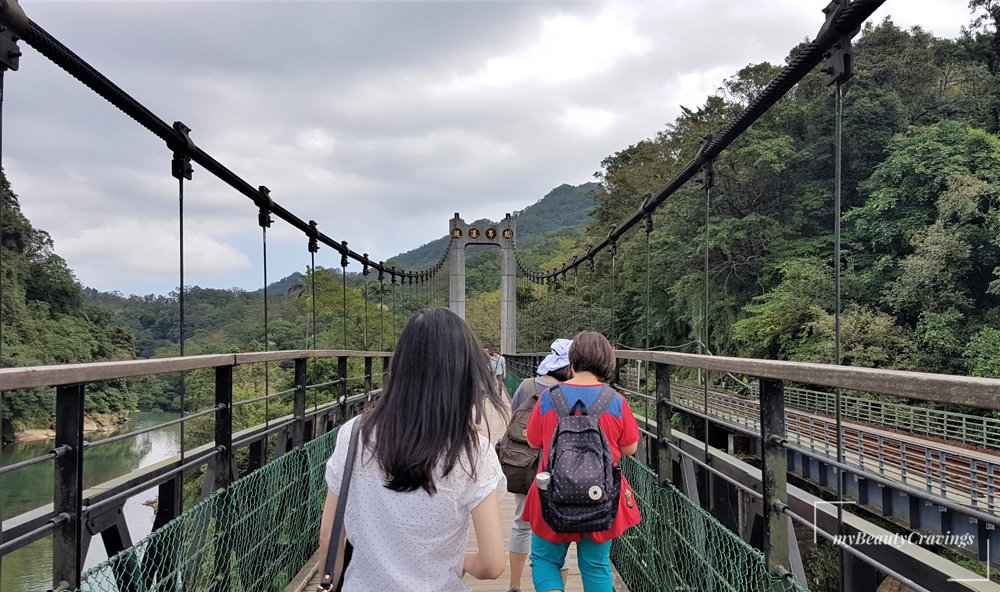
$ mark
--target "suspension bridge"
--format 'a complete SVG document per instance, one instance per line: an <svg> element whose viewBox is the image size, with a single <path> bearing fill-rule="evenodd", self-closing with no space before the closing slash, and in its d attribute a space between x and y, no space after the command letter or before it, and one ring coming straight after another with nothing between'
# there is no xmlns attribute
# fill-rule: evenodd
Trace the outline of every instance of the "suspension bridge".
<svg viewBox="0 0 1000 592"><path fill-rule="evenodd" d="M612 558L622 589L744 592L809 589L801 550L822 540L839 541L841 590L874 592L882 575L920 592L1000 589L989 575L1000 559L996 536L1000 422L986 415L921 408L920 402L948 403L986 412L1000 410L1000 381L981 378L660 351L649 340L649 240L655 213L672 195L693 182L704 192L707 210L715 183L714 161L811 71L822 67L835 90L835 261L839 261L843 87L852 74L851 38L885 0L833 1L819 32L727 127L706 138L694 159L598 241L557 269L532 269L519 254L516 219L508 215L495 224L466 223L458 213L447 223L448 241L436 263L424 269L398 269L352 249L276 200L269 189L249 182L199 147L183 122L167 123L29 18L14 0L0 0L0 79L18 69L22 44L46 57L165 143L178 193L180 232L180 356L146 360L0 369L0 396L35 389L55 389L55 445L49 453L0 467L2 477L42 464L54 473L52 502L1 521L0 560L41 540L52 546L51 589L98 591L303 589L315 567L325 460L330 456L338 426L377 399L390 366L397 313L431 305L465 312L465 248L474 244L501 248L500 342L510 367L508 391L535 371L543 338L531 332L538 323L522 304L524 293L558 308L578 293L580 272L593 278L599 260L613 287L620 263L618 243L631 234L645 235L647 337L644 349L619 349L619 390L629 398L643 432L639 453L623 462L645 520L614 543ZM251 201L258 213L263 259L263 351L185 356L184 191L196 166ZM364 352L346 348L338 350L317 349L316 283L312 281L311 349L269 351L267 232L276 221L302 233L313 275L321 248L340 256L346 317L348 267L379 286L364 296ZM83 423L88 387L108 381L179 374L182 416L142 430L92 442L84 440ZM172 425L188 426L200 439L175 456L101 484L87 480L87 451ZM126 501L156 490L153 532L137 540L123 510ZM251 398L234 397L234 377L263 369L264 389ZM606 330L614 342L621 320L644 313L619 306L612 288ZM248 406L264 407L264 423L244 429L234 429L234 417ZM96 536L110 558L88 568L84 563ZM195 383L207 394L191 412L183 396ZM908 403L891 403L868 395L899 397ZM387 309L394 317L387 335L384 319ZM567 335L585 326L556 328Z"/></svg>

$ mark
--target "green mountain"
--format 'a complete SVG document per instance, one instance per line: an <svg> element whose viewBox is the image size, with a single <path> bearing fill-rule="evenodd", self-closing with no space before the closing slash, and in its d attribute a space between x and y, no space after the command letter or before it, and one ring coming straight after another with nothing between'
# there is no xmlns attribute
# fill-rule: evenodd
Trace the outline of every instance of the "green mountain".
<svg viewBox="0 0 1000 592"><path fill-rule="evenodd" d="M596 204L595 197L602 187L597 183L585 183L578 186L563 184L553 189L541 199L523 210L513 212L512 216L516 219L519 247L531 244L542 235L561 230L585 227L589 221L589 216ZM445 235L440 238L394 257L387 262L391 265L408 269L423 269L436 263L447 244L449 238ZM472 247L469 251L468 267L472 267L472 258L479 249ZM475 224L487 224L495 221L485 220L476 220Z"/></svg>
<svg viewBox="0 0 1000 592"><path fill-rule="evenodd" d="M5 176L0 173L0 216L2 220L0 248L0 271L3 283L0 293L0 323L2 327L0 346L0 367L30 366L128 359L133 358L134 344L132 336L114 323L108 311L90 305L84 301L81 287L63 259L54 252L52 239L47 232L34 227L21 211L18 198L12 190ZM15 430L26 427L49 427L55 402L53 389L32 389L8 392L0 417L0 434L4 441L11 441ZM85 408L89 414L120 414L136 407L136 395L119 382L89 385Z"/></svg>

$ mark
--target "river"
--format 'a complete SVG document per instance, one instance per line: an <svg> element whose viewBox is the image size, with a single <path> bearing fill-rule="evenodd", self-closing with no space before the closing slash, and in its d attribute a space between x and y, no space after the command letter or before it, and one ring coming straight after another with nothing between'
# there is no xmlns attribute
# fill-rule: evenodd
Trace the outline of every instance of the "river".
<svg viewBox="0 0 1000 592"><path fill-rule="evenodd" d="M89 487L163 460L179 452L179 426L175 425L89 450L85 453L84 486ZM5 556L0 571L0 592L39 592L51 589L52 542L49 537ZM0 516L8 518L52 501L53 485L53 466L50 461L0 477ZM153 509L144 503L157 497L155 487L128 500L124 508L133 542L149 534L153 520ZM42 455L54 447L53 441L43 441L11 444L3 448L2 462L6 465ZM120 428L115 434L141 429L176 418L177 414L154 412L141 412L133 415L131 421ZM85 564L88 568L107 558L99 536L93 539ZM94 441L114 434L88 435L88 440Z"/></svg>

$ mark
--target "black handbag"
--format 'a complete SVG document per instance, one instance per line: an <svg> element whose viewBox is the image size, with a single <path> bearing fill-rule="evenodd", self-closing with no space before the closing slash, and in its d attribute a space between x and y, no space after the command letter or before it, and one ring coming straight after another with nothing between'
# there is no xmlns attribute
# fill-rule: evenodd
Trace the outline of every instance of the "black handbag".
<svg viewBox="0 0 1000 592"><path fill-rule="evenodd" d="M344 531L344 521L347 497L349 492L355 459L360 428L361 420L357 419L352 426L344 473L342 479L334 521L326 558L324 562L323 575L318 589L325 592L334 589L339 592L342 590L345 573L352 556L353 548L350 541L346 541L343 566L340 573L340 577L334 588L332 580L332 575L335 571L338 547L341 536Z"/></svg>

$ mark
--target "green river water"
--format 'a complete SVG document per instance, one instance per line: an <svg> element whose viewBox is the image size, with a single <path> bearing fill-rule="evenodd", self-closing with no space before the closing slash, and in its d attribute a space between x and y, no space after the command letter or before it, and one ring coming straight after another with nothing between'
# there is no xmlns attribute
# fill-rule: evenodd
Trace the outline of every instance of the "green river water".
<svg viewBox="0 0 1000 592"><path fill-rule="evenodd" d="M179 452L179 426L175 425L89 450L85 453L84 486L89 487L165 459ZM0 592L39 592L51 589L52 542L49 537L5 556L0 567ZM53 490L53 463L46 462L0 477L0 515L5 519L51 502ZM143 503L156 497L155 487L130 499L124 506L133 542L149 534L153 520L153 509ZM52 440L26 443L14 443L3 448L2 462L6 465L43 455L54 447ZM176 414L152 412L134 413L132 420L115 434L149 427L176 418ZM94 537L86 561L88 567L107 558L100 537ZM93 441L106 436L88 435L87 439Z"/></svg>

